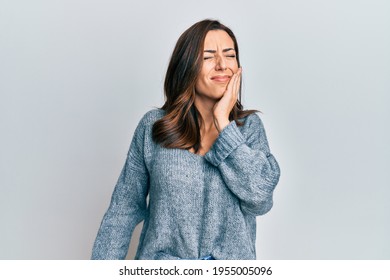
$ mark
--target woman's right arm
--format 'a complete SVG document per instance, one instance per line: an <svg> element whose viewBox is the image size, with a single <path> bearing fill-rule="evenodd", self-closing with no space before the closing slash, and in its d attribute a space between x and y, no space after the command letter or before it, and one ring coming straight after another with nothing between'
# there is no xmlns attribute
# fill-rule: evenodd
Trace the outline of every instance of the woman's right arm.
<svg viewBox="0 0 390 280"><path fill-rule="evenodd" d="M142 119L135 131L125 164L114 189L109 207L102 220L93 248L92 255L92 259L125 259L128 249L132 233L136 225L144 219L147 209L146 197L148 192L149 177L144 160L144 144L145 130L146 124Z"/></svg>

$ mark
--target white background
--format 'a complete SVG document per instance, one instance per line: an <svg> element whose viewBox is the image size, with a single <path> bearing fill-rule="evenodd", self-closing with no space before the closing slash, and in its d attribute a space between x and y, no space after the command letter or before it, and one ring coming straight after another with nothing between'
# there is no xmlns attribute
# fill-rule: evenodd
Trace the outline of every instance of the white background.
<svg viewBox="0 0 390 280"><path fill-rule="evenodd" d="M261 110L271 150L281 165L282 175L274 197L274 208L266 215L258 218L257 254L259 259L390 259L390 171L389 95L390 88L390 1L333 0L185 1L86 1L10 1L0 0L0 259L88 259L100 223L123 164L135 127L144 113L163 104L163 79L172 50L180 34L194 23L205 18L218 19L235 31L240 48L243 71L243 101L245 108ZM134 256L140 229L138 225L132 241L129 258Z"/></svg>

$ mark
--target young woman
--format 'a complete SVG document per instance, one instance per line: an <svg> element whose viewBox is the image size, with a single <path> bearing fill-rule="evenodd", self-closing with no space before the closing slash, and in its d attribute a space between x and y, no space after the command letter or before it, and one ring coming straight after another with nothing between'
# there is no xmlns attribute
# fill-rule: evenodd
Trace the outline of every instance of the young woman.
<svg viewBox="0 0 390 280"><path fill-rule="evenodd" d="M138 223L144 221L136 259L256 259L256 215L266 214L273 205L272 195L280 174L279 166L270 152L262 122L254 110L244 111L240 102L241 72L237 41L231 30L217 21L204 20L193 25L181 35L175 47L167 71L164 87L166 100L161 109L152 110L146 113L136 128L126 161L113 193L110 205L102 221L93 249L92 259L125 259L133 230Z"/></svg>

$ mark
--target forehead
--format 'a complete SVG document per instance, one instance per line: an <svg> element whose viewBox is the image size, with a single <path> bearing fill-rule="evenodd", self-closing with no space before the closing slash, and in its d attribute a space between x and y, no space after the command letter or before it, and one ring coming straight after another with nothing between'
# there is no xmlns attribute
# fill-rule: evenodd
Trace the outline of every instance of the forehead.
<svg viewBox="0 0 390 280"><path fill-rule="evenodd" d="M206 35L204 44L204 48L206 49L210 49L210 48L214 49L223 48L234 48L234 43L231 37L230 37L226 31L222 30L210 30Z"/></svg>

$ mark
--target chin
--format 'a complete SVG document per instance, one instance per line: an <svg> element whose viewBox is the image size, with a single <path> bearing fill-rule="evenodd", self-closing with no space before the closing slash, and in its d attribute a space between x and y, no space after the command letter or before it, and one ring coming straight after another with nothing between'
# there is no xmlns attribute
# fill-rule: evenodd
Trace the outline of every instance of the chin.
<svg viewBox="0 0 390 280"><path fill-rule="evenodd" d="M215 93L215 95L218 100L222 98L223 97L226 90L226 88L224 88L220 90Z"/></svg>
<svg viewBox="0 0 390 280"><path fill-rule="evenodd" d="M221 94L216 97L216 100L220 101L218 100L222 99L223 95L223 94L222 92Z"/></svg>
<svg viewBox="0 0 390 280"><path fill-rule="evenodd" d="M204 97L215 101L219 101L223 96L225 91L226 91L226 86L222 87L212 89L214 90L210 90L206 93L202 93L204 94L198 92L199 95Z"/></svg>
<svg viewBox="0 0 390 280"><path fill-rule="evenodd" d="M221 91L223 92L214 92L207 95L208 97L209 98L213 100L218 101L222 98L224 94L223 93L225 92Z"/></svg>

